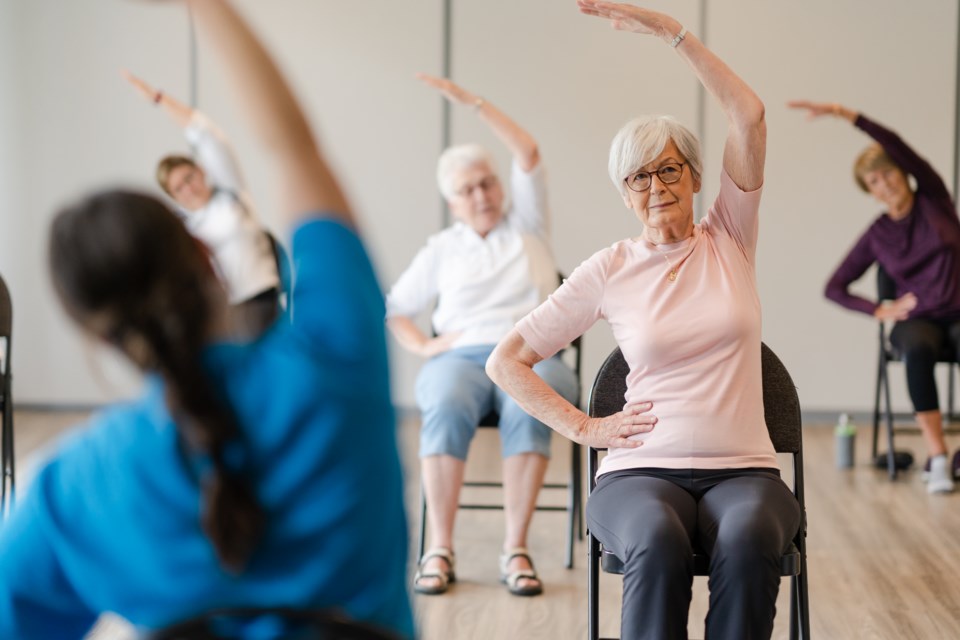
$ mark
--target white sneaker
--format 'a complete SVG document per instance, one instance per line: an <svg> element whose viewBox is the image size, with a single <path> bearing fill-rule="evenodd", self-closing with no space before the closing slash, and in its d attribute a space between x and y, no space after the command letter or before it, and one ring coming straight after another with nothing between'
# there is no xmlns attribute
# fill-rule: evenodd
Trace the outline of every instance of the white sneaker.
<svg viewBox="0 0 960 640"><path fill-rule="evenodd" d="M951 493L954 489L954 482L952 476L952 470L949 465L946 455L939 455L932 458L931 462L927 489L929 494L946 493Z"/></svg>

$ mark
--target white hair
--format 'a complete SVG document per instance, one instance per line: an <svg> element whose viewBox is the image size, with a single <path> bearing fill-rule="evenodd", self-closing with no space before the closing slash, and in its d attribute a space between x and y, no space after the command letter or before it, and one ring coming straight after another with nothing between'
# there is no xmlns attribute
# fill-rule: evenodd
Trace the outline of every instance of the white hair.
<svg viewBox="0 0 960 640"><path fill-rule="evenodd" d="M465 144L447 148L441 155L438 161L437 172L437 183L442 194L448 201L454 197L454 176L459 171L477 165L485 164L492 172L496 174L496 164L490 152L478 144Z"/></svg>
<svg viewBox="0 0 960 640"><path fill-rule="evenodd" d="M668 141L672 140L688 165L695 181L699 181L702 173L702 165L699 142L694 134L671 116L638 116L623 126L613 139L610 150L608 168L610 178L623 196L627 196L627 188L624 181L627 177L655 159L667 145Z"/></svg>

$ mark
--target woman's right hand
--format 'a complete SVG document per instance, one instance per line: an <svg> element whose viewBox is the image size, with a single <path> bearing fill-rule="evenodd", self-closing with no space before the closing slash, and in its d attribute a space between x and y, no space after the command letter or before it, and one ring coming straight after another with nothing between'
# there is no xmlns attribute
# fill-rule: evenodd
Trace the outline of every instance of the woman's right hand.
<svg viewBox="0 0 960 640"><path fill-rule="evenodd" d="M427 339L421 346L418 352L421 356L428 359L447 351L451 349L456 340L460 337L462 332L453 332Z"/></svg>
<svg viewBox="0 0 960 640"><path fill-rule="evenodd" d="M896 300L883 302L876 307L873 314L876 319L883 321L890 320L897 321L906 320L909 316L909 312L913 310L917 305L918 301L916 295L911 292L908 292Z"/></svg>
<svg viewBox="0 0 960 640"><path fill-rule="evenodd" d="M446 98L453 103L470 106L476 104L479 97L448 79L434 76L424 73L417 73L415 77L425 84L437 90Z"/></svg>
<svg viewBox="0 0 960 640"><path fill-rule="evenodd" d="M581 13L610 20L613 28L619 30L643 34L651 34L659 37L666 42L670 42L682 28L676 20L667 15L625 3L607 2L599 0L578 0L578 6Z"/></svg>
<svg viewBox="0 0 960 640"><path fill-rule="evenodd" d="M588 418L583 427L579 436L576 440L579 444L587 445L596 448L636 448L643 445L643 440L632 437L637 435L650 432L655 426L658 420L656 416L649 413L654 403L648 401L626 406L623 411L601 418Z"/></svg>
<svg viewBox="0 0 960 640"><path fill-rule="evenodd" d="M820 103L804 100L795 100L787 102L787 106L794 109L806 110L807 114L807 120L812 120L816 118L829 115L842 118L852 122L857 118L857 112L837 103Z"/></svg>
<svg viewBox="0 0 960 640"><path fill-rule="evenodd" d="M156 101L157 97L158 91L143 80L134 75L129 71L125 69L120 72L126 80L145 98L151 102Z"/></svg>

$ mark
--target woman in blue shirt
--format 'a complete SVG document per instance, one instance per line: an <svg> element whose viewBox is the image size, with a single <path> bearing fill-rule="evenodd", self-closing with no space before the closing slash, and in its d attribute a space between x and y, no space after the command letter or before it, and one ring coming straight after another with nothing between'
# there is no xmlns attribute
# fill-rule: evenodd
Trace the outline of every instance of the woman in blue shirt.
<svg viewBox="0 0 960 640"><path fill-rule="evenodd" d="M87 333L114 346L148 375L147 390L140 399L106 409L86 430L65 442L0 532L0 638L82 638L102 611L114 611L144 629L158 628L212 609L242 606L338 609L352 617L412 638L414 626L405 584L407 541L383 327L384 302L346 201L320 154L302 112L270 58L232 8L222 0L189 1L197 26L214 44L249 116L248 122L274 161L297 271L294 321L280 321L252 344L225 342L227 300L204 253L174 214L159 200L135 192L100 192L59 213L51 228L50 263L55 288L69 314Z"/></svg>

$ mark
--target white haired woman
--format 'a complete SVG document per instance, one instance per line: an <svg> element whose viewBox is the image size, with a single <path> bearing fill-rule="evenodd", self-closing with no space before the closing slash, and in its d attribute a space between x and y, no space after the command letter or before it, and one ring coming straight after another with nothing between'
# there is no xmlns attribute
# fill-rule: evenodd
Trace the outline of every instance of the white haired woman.
<svg viewBox="0 0 960 640"><path fill-rule="evenodd" d="M611 20L617 29L655 35L674 48L718 102L729 120L718 196L700 224L693 221L693 197L701 188L701 161L696 137L670 117L641 117L630 122L615 136L610 153L609 172L627 207L634 211L644 226L639 236L618 242L587 259L545 303L523 319L497 347L487 365L488 374L529 412L575 442L609 449L587 508L589 526L599 540L625 562L622 638L686 638L693 572L693 547L700 546L710 557L710 606L706 621L707 638L770 638L780 580L779 560L800 525L800 507L780 477L776 456L764 420L761 371L761 316L755 276L759 200L763 177L766 135L763 103L749 87L673 17L625 4L579 0L581 12ZM603 419L590 418L532 376L532 367L603 318L608 322L629 366L624 411Z"/></svg>
<svg viewBox="0 0 960 640"><path fill-rule="evenodd" d="M550 429L524 412L488 378L483 368L492 349L517 321L542 302L557 285L556 270L547 244L548 222L545 179L537 144L533 137L491 103L447 80L420 74L419 78L455 103L470 106L514 156L510 176L513 205L504 211L504 192L490 153L476 145L455 146L442 153L437 170L438 184L455 221L452 226L430 237L387 296L387 325L403 347L427 359L416 382L416 399L422 415L420 454L432 545L421 560L413 589L421 594L444 593L455 578L453 533L468 448L481 418L493 409L500 415L499 430L502 444L506 530L499 571L511 594L536 595L543 591L526 547L527 532L550 455ZM570 402L576 402L579 391L575 375L558 357L540 362L535 373ZM437 303L431 318L435 337L427 336L415 323L414 318Z"/></svg>

